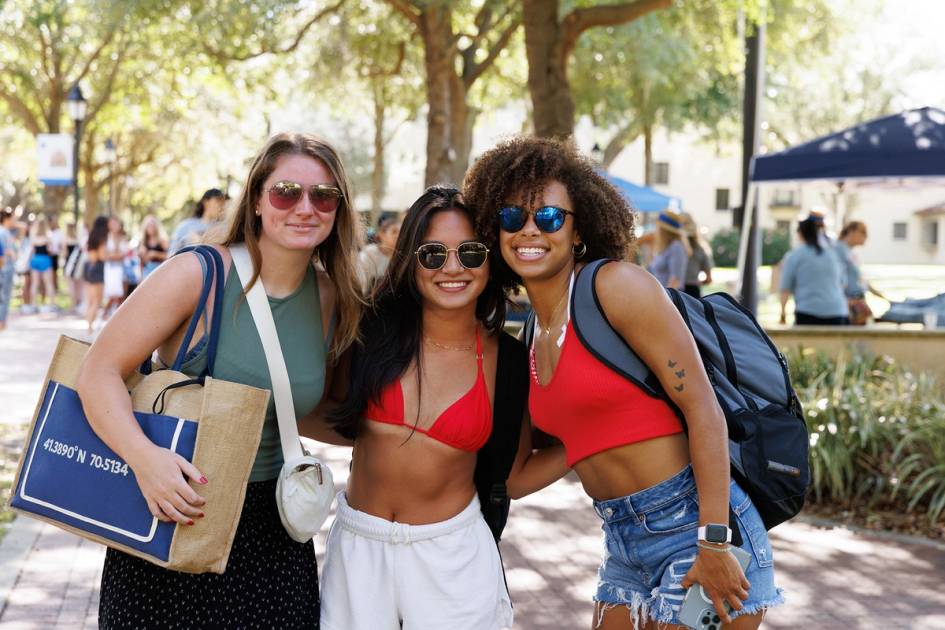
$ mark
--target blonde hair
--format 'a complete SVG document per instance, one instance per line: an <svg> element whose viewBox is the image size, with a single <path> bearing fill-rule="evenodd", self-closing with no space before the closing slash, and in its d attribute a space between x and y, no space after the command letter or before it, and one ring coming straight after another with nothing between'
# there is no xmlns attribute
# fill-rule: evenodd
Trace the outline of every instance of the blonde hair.
<svg viewBox="0 0 945 630"><path fill-rule="evenodd" d="M152 224L156 226L156 232L155 236L158 241L166 247L168 242L168 236L163 226L154 214L149 214L142 221L140 229L139 245L141 244L148 245L148 227Z"/></svg>
<svg viewBox="0 0 945 630"><path fill-rule="evenodd" d="M353 205L353 193L341 159L333 147L323 140L311 134L295 133L280 133L270 138L253 161L246 181L237 200L235 212L222 244L226 246L244 242L253 262L254 274L247 286L247 291L258 279L262 261L258 242L262 224L256 213L264 182L275 169L280 158L289 155L305 155L322 163L331 174L342 194L331 233L316 249L316 256L334 285L338 320L329 351L329 360L335 362L357 339L364 302L358 272L357 255L363 240L361 221Z"/></svg>
<svg viewBox="0 0 945 630"><path fill-rule="evenodd" d="M31 227L30 232L30 239L46 238L49 230L49 225L47 217L43 214L39 214L39 215Z"/></svg>
<svg viewBox="0 0 945 630"><path fill-rule="evenodd" d="M663 226L660 222L657 222L657 226L655 244L655 248L657 252L662 252L672 244L672 242L678 240L682 245L688 257L692 255L692 249L688 239L676 232Z"/></svg>

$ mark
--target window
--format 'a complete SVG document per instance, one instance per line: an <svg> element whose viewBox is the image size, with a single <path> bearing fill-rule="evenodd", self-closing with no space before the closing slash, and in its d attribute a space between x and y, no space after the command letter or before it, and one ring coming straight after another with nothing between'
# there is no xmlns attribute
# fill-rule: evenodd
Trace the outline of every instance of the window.
<svg viewBox="0 0 945 630"><path fill-rule="evenodd" d="M925 223L925 235L924 240L926 244L934 247L938 245L939 237L938 221L933 220Z"/></svg>
<svg viewBox="0 0 945 630"><path fill-rule="evenodd" d="M893 240L906 240L907 236L907 223L903 222L893 222Z"/></svg>
<svg viewBox="0 0 945 630"><path fill-rule="evenodd" d="M665 185L669 183L669 164L666 162L654 162L652 165L652 178L653 184L661 184Z"/></svg>
<svg viewBox="0 0 945 630"><path fill-rule="evenodd" d="M797 205L795 195L795 191L791 190L776 189L774 192L773 198L771 205L775 207L792 207Z"/></svg>
<svg viewBox="0 0 945 630"><path fill-rule="evenodd" d="M791 221L787 220L778 220L776 223L776 231L781 232L789 233L791 229Z"/></svg>
<svg viewBox="0 0 945 630"><path fill-rule="evenodd" d="M720 188L715 190L715 206L716 210L726 210L730 209L730 200L729 198L730 190L726 188Z"/></svg>

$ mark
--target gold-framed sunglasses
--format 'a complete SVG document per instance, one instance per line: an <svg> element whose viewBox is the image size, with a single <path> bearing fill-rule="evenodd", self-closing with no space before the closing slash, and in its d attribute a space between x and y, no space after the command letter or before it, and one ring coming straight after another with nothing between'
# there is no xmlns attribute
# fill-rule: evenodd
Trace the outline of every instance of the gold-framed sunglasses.
<svg viewBox="0 0 945 630"><path fill-rule="evenodd" d="M337 210L341 200L344 196L342 191L338 187L327 184L316 184L306 187L299 183L287 180L277 182L267 189L269 203L278 210L288 210L294 207L301 201L303 194L307 192L310 203L315 210L322 213L331 213Z"/></svg>

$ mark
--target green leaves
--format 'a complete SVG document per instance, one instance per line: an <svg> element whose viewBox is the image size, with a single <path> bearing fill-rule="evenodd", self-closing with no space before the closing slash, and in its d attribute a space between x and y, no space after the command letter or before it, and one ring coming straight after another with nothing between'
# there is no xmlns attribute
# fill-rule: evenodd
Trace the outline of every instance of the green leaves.
<svg viewBox="0 0 945 630"><path fill-rule="evenodd" d="M851 507L856 503L869 506L894 504L909 512L923 511L933 523L945 513L945 400L931 376L914 374L888 357L859 354L834 360L821 353L806 349L788 354L792 378L804 408L811 441L812 496L815 501L833 503Z"/></svg>

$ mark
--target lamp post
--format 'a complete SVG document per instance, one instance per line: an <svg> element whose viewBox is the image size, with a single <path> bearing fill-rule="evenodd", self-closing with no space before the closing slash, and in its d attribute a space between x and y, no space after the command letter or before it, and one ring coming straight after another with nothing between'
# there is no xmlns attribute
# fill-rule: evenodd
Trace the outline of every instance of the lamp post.
<svg viewBox="0 0 945 630"><path fill-rule="evenodd" d="M109 165L109 184L108 213L111 216L114 212L114 166L117 159L117 150L113 141L110 137L106 139L104 146L105 150L105 158Z"/></svg>
<svg viewBox="0 0 945 630"><path fill-rule="evenodd" d="M74 210L74 219L77 226L79 222L79 187L78 182L79 160L79 150L81 129L81 125L86 116L87 106L87 102L83 95L77 83L70 90L67 96L67 101L68 113L74 122L75 130L73 157Z"/></svg>

